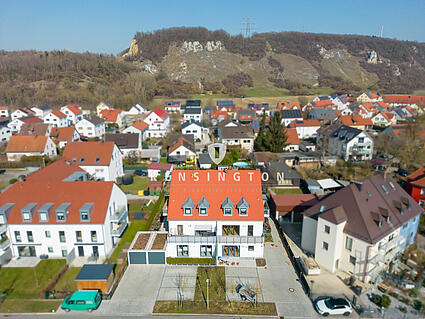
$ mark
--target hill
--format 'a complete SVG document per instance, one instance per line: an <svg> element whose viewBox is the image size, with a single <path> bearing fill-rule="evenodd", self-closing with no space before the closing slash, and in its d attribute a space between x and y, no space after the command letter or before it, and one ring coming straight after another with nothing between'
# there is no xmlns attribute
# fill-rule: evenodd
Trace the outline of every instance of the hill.
<svg viewBox="0 0 425 319"><path fill-rule="evenodd" d="M131 43L130 48L123 53L125 60L142 62L142 69L153 74L162 69L170 79L207 87L221 85L224 79L238 73L246 73L252 78L254 86L269 85L290 89L332 85L336 90L349 89L381 89L393 92L403 92L423 88L425 77L425 44L421 43L366 36L300 33L295 32L265 33L256 34L251 37L232 36L222 30L212 31L200 27L196 28L174 28L159 30L152 33L137 33Z"/></svg>

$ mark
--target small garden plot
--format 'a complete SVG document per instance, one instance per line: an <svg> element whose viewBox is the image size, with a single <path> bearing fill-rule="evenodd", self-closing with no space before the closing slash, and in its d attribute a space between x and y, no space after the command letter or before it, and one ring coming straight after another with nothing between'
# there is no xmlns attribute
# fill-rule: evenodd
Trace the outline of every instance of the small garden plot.
<svg viewBox="0 0 425 319"><path fill-rule="evenodd" d="M55 286L54 289L55 291L64 292L69 292L69 293L73 292L77 290L77 285L75 281L75 278L81 269L81 267L75 267L73 268L68 268L68 269L59 280Z"/></svg>

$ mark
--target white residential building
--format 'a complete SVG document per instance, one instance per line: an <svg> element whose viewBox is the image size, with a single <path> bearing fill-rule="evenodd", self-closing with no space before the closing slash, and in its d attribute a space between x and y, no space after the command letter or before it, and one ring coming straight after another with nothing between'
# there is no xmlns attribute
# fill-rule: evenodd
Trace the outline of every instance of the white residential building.
<svg viewBox="0 0 425 319"><path fill-rule="evenodd" d="M165 179L168 180L173 170L173 165L168 163L153 162L148 165L148 177L152 180L156 180L159 175L160 177L161 171L162 170L166 171L165 172Z"/></svg>
<svg viewBox="0 0 425 319"><path fill-rule="evenodd" d="M253 150L255 137L252 129L250 125L239 125L235 126L229 126L219 127L219 133L220 141L228 146L233 147L244 149L250 152L254 151Z"/></svg>
<svg viewBox="0 0 425 319"><path fill-rule="evenodd" d="M35 116L39 117L40 119L44 120L44 119L52 110L50 107L46 106L36 106L38 107L33 107L32 106L31 111L33 111Z"/></svg>
<svg viewBox="0 0 425 319"><path fill-rule="evenodd" d="M0 106L0 117L9 117L10 115L10 111L9 107L5 106Z"/></svg>
<svg viewBox="0 0 425 319"><path fill-rule="evenodd" d="M226 172L214 170L204 170L200 171L174 171L172 175L169 199L163 214L166 218L168 234L166 252L167 257L185 257L196 258L209 257L226 259L231 258L259 258L263 257L264 236L263 231L264 211L261 188L260 171L230 171ZM249 189L242 185L250 185Z"/></svg>
<svg viewBox="0 0 425 319"><path fill-rule="evenodd" d="M88 138L99 137L97 138L102 137L105 133L105 121L100 118L96 116L92 116L92 117L83 118L83 120L79 121L76 125L76 129L80 135Z"/></svg>
<svg viewBox="0 0 425 319"><path fill-rule="evenodd" d="M128 115L140 115L144 114L148 112L146 106L143 104L137 104L133 106L132 106L128 112L125 113Z"/></svg>
<svg viewBox="0 0 425 319"><path fill-rule="evenodd" d="M376 279L380 272L386 268L404 248L414 242L422 209L391 177L380 174L349 185L330 196L326 197L318 203L304 212L301 245L302 249L313 254L321 267L331 272L338 270L349 273L366 282Z"/></svg>
<svg viewBox="0 0 425 319"><path fill-rule="evenodd" d="M68 122L67 117L65 114L60 111L56 111L58 110L48 113L44 118L44 123L49 124L53 127L66 127L68 126Z"/></svg>
<svg viewBox="0 0 425 319"><path fill-rule="evenodd" d="M13 120L24 117L34 116L34 112L31 110L27 108L23 109L24 108L22 108L15 110L11 115L12 120Z"/></svg>
<svg viewBox="0 0 425 319"><path fill-rule="evenodd" d="M8 142L12 134L11 130L8 126L4 126L0 125L0 143L3 142Z"/></svg>
<svg viewBox="0 0 425 319"><path fill-rule="evenodd" d="M200 122L193 120L192 120L184 122L181 126L182 134L186 135L190 134L194 135L194 141L199 140L202 142L204 141L208 133L208 129L204 128L202 124Z"/></svg>
<svg viewBox="0 0 425 319"><path fill-rule="evenodd" d="M169 129L170 121L169 115L163 110L159 108L157 108L157 109L149 113L144 120L149 126L149 127L146 133L148 138L151 137L164 137L167 133Z"/></svg>
<svg viewBox="0 0 425 319"><path fill-rule="evenodd" d="M139 120L135 122L130 126L128 127L123 130L123 133L135 133L139 134L141 143L146 137L149 126L146 122L143 121L143 120Z"/></svg>
<svg viewBox="0 0 425 319"><path fill-rule="evenodd" d="M184 121L188 121L193 120L200 122L202 121L203 111L201 107L189 107L191 108L186 108L186 109L183 116L184 116Z"/></svg>
<svg viewBox="0 0 425 319"><path fill-rule="evenodd" d="M121 152L114 142L68 142L63 153L63 158L78 165L92 176L95 180L112 181L116 181L117 178L124 175L123 171L122 154Z"/></svg>
<svg viewBox="0 0 425 319"><path fill-rule="evenodd" d="M287 127L291 128L295 128L297 132L298 137L302 139L304 139L316 137L318 129L319 129L321 125L320 124L318 120L304 120L300 121L296 120L298 121L294 121Z"/></svg>
<svg viewBox="0 0 425 319"><path fill-rule="evenodd" d="M115 108L108 102L101 102L97 105L96 109L96 113L98 117L99 116L101 115L101 111L106 110L111 110Z"/></svg>
<svg viewBox="0 0 425 319"><path fill-rule="evenodd" d="M109 256L128 224L127 200L125 195L115 183L111 182L79 181L67 181L45 182L25 181L16 183L0 195L0 219L6 221L8 236L10 240L13 256L21 258L46 255L50 258L65 258L73 255L81 257L97 256L104 259Z"/></svg>
<svg viewBox="0 0 425 319"><path fill-rule="evenodd" d="M336 155L345 160L353 160L355 161L362 160L360 161L372 159L374 142L372 138L364 131L354 128L347 126L343 125L333 131L329 137L328 144L328 152L333 155Z"/></svg>
<svg viewBox="0 0 425 319"><path fill-rule="evenodd" d="M60 109L66 116L68 121L68 125L74 125L83 119L83 111L79 105L74 104L72 105L68 105L64 106Z"/></svg>
<svg viewBox="0 0 425 319"><path fill-rule="evenodd" d="M291 110L284 109L286 110L280 110L282 119L281 122L286 126L295 121L303 121L303 118L301 110L295 109L296 110L289 109Z"/></svg>

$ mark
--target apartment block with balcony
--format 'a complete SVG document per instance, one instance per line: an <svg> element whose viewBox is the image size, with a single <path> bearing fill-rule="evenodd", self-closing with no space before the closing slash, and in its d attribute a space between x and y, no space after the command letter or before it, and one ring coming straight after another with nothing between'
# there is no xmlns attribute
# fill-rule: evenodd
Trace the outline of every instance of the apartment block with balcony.
<svg viewBox="0 0 425 319"><path fill-rule="evenodd" d="M0 194L0 219L6 227L6 233L10 242L11 252L14 257L28 257L46 255L50 258L91 257L104 259L108 257L125 231L128 223L127 200L125 195L114 182L84 181L25 181L18 182Z"/></svg>
<svg viewBox="0 0 425 319"><path fill-rule="evenodd" d="M255 258L263 256L263 250L264 238L263 234L264 210L260 176L260 171L229 171L204 170L200 171L174 171L171 180L170 195L163 212L166 228L168 232L166 254L170 257L189 257L240 258Z"/></svg>
<svg viewBox="0 0 425 319"><path fill-rule="evenodd" d="M361 161L368 160L372 159L374 142L372 138L365 132L355 128L344 125L342 125L335 130L331 133L328 139L328 152L333 155L336 155L343 159L347 161Z"/></svg>
<svg viewBox="0 0 425 319"><path fill-rule="evenodd" d="M320 266L331 272L338 270L344 271L366 282L375 279L380 272L386 269L392 260L414 241L417 231L421 208L391 177L379 174L359 182L352 183L330 196L323 199L318 203L304 212L301 245L304 250L313 254Z"/></svg>

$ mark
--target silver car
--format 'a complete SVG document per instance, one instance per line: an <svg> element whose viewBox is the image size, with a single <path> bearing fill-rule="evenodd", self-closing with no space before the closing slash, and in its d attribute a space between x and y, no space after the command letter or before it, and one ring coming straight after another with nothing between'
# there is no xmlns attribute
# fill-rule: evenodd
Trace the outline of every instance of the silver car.
<svg viewBox="0 0 425 319"><path fill-rule="evenodd" d="M319 299L314 302L314 306L318 313L323 316L334 315L340 315L349 316L353 310L350 302L345 299L341 298L336 299L331 297L328 297Z"/></svg>

